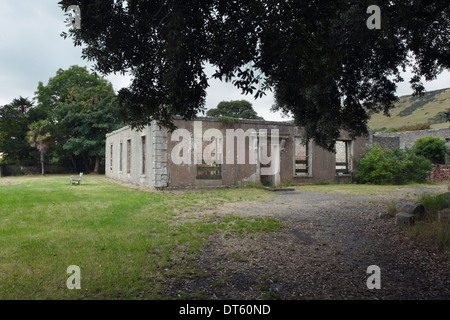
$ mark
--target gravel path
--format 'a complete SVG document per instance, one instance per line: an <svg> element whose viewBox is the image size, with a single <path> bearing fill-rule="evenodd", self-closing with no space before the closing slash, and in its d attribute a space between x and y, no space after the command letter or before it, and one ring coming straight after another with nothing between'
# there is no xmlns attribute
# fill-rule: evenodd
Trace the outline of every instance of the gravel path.
<svg viewBox="0 0 450 320"><path fill-rule="evenodd" d="M388 196L371 196L328 194L298 191L273 193L268 202L249 202L227 203L213 211L219 216L273 217L283 222L286 226L278 232L238 235L224 232L214 235L197 262L205 270L205 276L174 284L170 289L173 295L180 293L198 295L204 299L287 299L291 300L310 299L446 299L450 299L449 260L431 250L408 239L404 232L395 230L394 219L380 219L377 214L385 211L388 202L406 195L430 191L431 188L405 188ZM367 289L367 279L372 275L367 273L367 268L372 265L380 267L381 289Z"/></svg>

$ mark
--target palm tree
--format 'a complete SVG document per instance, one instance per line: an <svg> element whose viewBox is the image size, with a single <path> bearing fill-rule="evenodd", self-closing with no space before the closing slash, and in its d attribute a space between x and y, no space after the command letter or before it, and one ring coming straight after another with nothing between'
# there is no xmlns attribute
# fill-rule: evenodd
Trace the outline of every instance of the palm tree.
<svg viewBox="0 0 450 320"><path fill-rule="evenodd" d="M40 153L40 158L42 173L44 176L44 163L45 155L49 148L50 144L49 139L51 136L47 129L50 123L46 120L40 120L33 123L28 126L30 130L27 133L26 139L32 147L36 147Z"/></svg>
<svg viewBox="0 0 450 320"><path fill-rule="evenodd" d="M24 98L20 96L18 99L14 99L11 104L12 105L14 109L19 110L22 114L26 114L32 107L33 109L33 102L27 98Z"/></svg>

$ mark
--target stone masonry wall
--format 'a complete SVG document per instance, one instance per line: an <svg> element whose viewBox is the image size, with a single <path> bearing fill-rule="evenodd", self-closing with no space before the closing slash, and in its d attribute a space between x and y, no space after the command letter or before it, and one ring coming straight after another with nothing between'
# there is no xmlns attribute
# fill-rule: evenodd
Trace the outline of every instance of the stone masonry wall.
<svg viewBox="0 0 450 320"><path fill-rule="evenodd" d="M378 143L382 148L389 149L399 148L400 146L400 137L389 137L374 135L373 140L374 143Z"/></svg>
<svg viewBox="0 0 450 320"><path fill-rule="evenodd" d="M430 175L430 179L433 181L450 181L450 166L448 165L434 165Z"/></svg>
<svg viewBox="0 0 450 320"><path fill-rule="evenodd" d="M402 149L407 148L411 148L416 140L422 137L428 136L437 137L446 140L446 138L450 138L450 128L444 128L442 129L434 129L413 131L392 133L378 134L374 134L374 142L378 140L378 141L384 138L393 138L398 137L399 141L399 147ZM450 142L447 142L447 147L450 147Z"/></svg>
<svg viewBox="0 0 450 320"><path fill-rule="evenodd" d="M152 135L152 147L153 151L152 158L152 174L151 178L154 183L154 188L163 188L168 186L169 179L167 166L168 156L168 135L167 130L160 128L154 121L151 126Z"/></svg>

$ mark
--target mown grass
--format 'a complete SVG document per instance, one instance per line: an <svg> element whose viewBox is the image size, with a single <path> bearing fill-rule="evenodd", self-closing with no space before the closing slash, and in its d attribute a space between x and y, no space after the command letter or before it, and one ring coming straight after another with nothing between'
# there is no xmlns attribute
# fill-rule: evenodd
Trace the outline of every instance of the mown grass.
<svg viewBox="0 0 450 320"><path fill-rule="evenodd" d="M274 220L231 217L219 220L202 216L197 219L179 219L181 213L214 207L226 201L253 200L267 196L264 190L254 188L172 192L149 192L116 184L101 176L84 176L82 186L69 186L67 176L0 178L0 299L157 299L172 298L165 293L164 286L167 281L175 281L197 276L203 273L193 261L210 234L227 229L231 232L270 232L280 225ZM81 289L69 290L65 284L70 275L66 271L69 265L79 265L81 273Z"/></svg>

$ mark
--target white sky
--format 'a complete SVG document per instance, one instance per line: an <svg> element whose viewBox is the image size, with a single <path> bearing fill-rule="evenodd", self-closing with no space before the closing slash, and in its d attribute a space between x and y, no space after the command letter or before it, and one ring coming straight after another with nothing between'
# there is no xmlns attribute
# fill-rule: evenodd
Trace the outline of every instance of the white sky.
<svg viewBox="0 0 450 320"><path fill-rule="evenodd" d="M0 0L0 106L9 103L15 98L22 97L33 98L39 81L46 84L50 78L54 76L59 68L66 69L73 65L86 66L91 69L92 64L81 59L81 47L74 47L71 39L64 40L60 35L62 31L67 31L64 21L65 17L56 0ZM239 90L235 89L231 83L226 83L215 80L210 80L210 86L207 91L206 105L207 109L214 108L221 101L237 100L244 99L250 101L258 114L267 120L278 121L287 121L278 113L271 113L270 109L273 103L273 96L269 93L264 97L256 100L250 95L241 95ZM428 91L450 87L450 72L445 70L435 81L423 83ZM116 91L130 83L130 76L111 75L106 77L112 84ZM409 77L406 73L404 83L398 85L397 96L407 95L412 93L408 83Z"/></svg>

